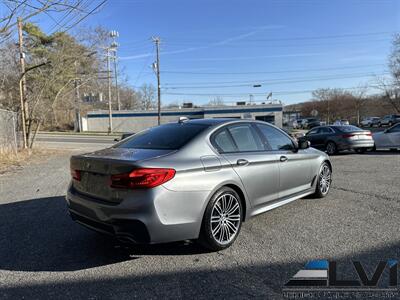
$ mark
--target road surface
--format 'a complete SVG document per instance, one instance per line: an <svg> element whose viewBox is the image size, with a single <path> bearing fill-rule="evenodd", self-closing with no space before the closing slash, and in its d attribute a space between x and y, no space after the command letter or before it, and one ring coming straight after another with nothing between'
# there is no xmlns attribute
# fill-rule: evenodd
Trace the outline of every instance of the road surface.
<svg viewBox="0 0 400 300"><path fill-rule="evenodd" d="M119 137L112 135L113 136L101 135L83 135L71 134L43 133L39 133L36 140L37 145L48 148L71 149L88 149L92 150L104 148L108 147L115 143L114 139Z"/></svg>
<svg viewBox="0 0 400 300"><path fill-rule="evenodd" d="M244 223L240 235L232 247L224 251L209 253L192 243L176 243L163 245L122 247L116 242L91 231L73 222L69 217L64 199L69 179L69 153L63 153L24 167L20 170L0 176L0 299L173 299L208 299L213 298L240 299L253 297L259 299L283 299L282 286L308 262L314 259L326 259L338 261L339 277L348 279L357 278L350 260L360 260L371 275L380 260L391 258L399 260L400 234L399 228L400 202L400 157L398 153L345 154L332 157L334 171L332 189L328 197L321 199L302 199L260 215ZM387 271L381 281L387 283Z"/></svg>

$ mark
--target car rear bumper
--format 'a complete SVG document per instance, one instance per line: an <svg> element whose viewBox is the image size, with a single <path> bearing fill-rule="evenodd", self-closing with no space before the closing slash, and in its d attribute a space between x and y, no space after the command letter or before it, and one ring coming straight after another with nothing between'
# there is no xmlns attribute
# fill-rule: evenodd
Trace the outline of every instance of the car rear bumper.
<svg viewBox="0 0 400 300"><path fill-rule="evenodd" d="M350 150L364 148L371 148L371 150L374 146L374 142L371 138L371 140L362 140L346 141L346 140L338 142L338 150Z"/></svg>
<svg viewBox="0 0 400 300"><path fill-rule="evenodd" d="M121 240L139 243L161 243L198 238L208 193L204 191L200 192L175 192L168 190L162 186L148 190L140 190L132 192L132 197L125 199L120 203L116 203L106 202L83 194L77 191L70 185L67 194L66 199L71 218L78 223L99 232L115 236Z"/></svg>

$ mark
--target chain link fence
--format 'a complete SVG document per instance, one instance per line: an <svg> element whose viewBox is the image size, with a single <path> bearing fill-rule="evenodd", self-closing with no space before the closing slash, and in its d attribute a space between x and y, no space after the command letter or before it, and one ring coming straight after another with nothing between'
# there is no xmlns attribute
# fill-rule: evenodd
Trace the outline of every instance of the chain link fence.
<svg viewBox="0 0 400 300"><path fill-rule="evenodd" d="M0 153L17 152L19 142L17 129L19 125L17 124L18 120L17 113L10 111L0 109Z"/></svg>

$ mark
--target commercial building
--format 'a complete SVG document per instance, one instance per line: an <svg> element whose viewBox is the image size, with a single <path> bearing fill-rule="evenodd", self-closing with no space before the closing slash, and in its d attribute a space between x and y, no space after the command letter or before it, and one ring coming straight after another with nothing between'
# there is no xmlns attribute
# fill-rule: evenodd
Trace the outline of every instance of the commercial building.
<svg viewBox="0 0 400 300"><path fill-rule="evenodd" d="M257 105L253 105L245 105L209 107L182 108L172 109L162 109L161 116L161 123L175 122L181 117L187 117L191 119L198 118L243 118L260 120L272 123L282 128L282 104L267 104ZM148 110L146 111L112 111L113 132L137 132L150 127L157 125L157 110ZM107 131L109 124L109 116L108 111L91 111L82 119L83 131Z"/></svg>

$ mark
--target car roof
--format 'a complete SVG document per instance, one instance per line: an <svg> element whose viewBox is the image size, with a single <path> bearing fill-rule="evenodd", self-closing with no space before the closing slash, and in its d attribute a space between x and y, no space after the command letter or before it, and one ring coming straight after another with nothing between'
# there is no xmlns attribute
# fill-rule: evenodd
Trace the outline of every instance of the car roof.
<svg viewBox="0 0 400 300"><path fill-rule="evenodd" d="M190 119L184 122L184 123L195 124L214 125L219 125L219 124L231 122L236 121L254 121L250 119L226 118L207 118L205 119Z"/></svg>

